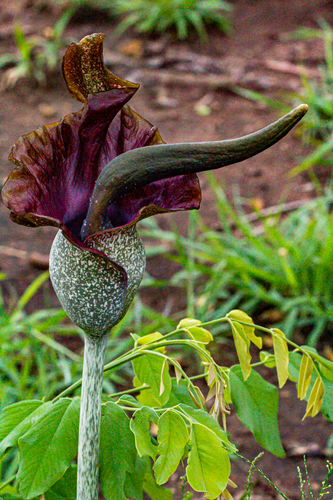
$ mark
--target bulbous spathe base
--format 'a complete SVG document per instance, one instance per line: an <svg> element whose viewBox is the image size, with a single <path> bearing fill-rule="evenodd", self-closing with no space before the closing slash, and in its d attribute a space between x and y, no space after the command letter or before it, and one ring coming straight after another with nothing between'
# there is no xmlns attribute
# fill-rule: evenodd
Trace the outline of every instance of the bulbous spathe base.
<svg viewBox="0 0 333 500"><path fill-rule="evenodd" d="M50 254L50 275L53 286L62 306L72 321L90 335L94 337L100 337L107 333L125 314L142 279L145 266L145 256L143 244L134 226L109 232L98 234L90 238L86 245L104 253L110 260L89 251L82 250L70 243L61 231L58 232L53 242Z"/></svg>

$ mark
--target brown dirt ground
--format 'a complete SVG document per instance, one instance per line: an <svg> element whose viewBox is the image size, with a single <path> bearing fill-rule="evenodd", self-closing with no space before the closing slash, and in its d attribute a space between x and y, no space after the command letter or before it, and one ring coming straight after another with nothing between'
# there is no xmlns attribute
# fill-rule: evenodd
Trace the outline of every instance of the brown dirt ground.
<svg viewBox="0 0 333 500"><path fill-rule="evenodd" d="M289 40L284 35L302 26L315 27L318 16L333 22L333 3L323 0L234 0L234 33L228 38L211 29L208 43L203 43L194 36L189 42L180 43L168 36L157 39L139 37L130 32L118 40L114 35L114 26L102 17L82 17L69 25L64 35L70 41L75 41L92 32L106 33L105 56L111 70L125 79L141 82L141 88L131 103L132 107L157 126L166 142L204 141L232 138L252 132L277 119L276 112L237 96L230 89L230 82L280 98L288 103L290 93L300 88L300 76L291 69L277 69L277 63L303 64L311 72L322 59L321 41L315 40ZM216 174L230 196L234 186L239 185L241 195L248 201L259 198L265 207L287 200L306 199L315 195L306 175L290 178L286 174L308 151L292 133L287 138L263 153L239 165L227 167ZM69 112L79 109L80 105L70 98L59 73L53 77L48 88L35 88L22 81L0 94L0 183L4 182L12 167L7 159L11 146L19 136L47 122L56 121ZM308 457L308 463L313 490L317 491L325 474L325 459L323 452L327 439L332 432L332 425L319 416L312 420L301 421L305 406L295 400L293 387L287 386L281 393L280 425L283 444L288 449L302 445L314 450L315 457ZM27 259L6 255L3 247L30 253L36 251L47 256L54 234L54 228L30 229L15 225L9 220L7 208L0 204L0 239L1 251L0 270L6 273L8 282L20 293L37 273ZM25 33L37 34L55 23L55 9L37 10L33 2L13 1L9 3L0 0L0 54L15 51L13 35L13 19L19 19ZM292 498L300 498L296 466L301 464L301 452L298 458L277 459L267 452L258 465ZM232 414L229 421L231 435L244 455L253 458L261 451L249 433ZM201 176L203 199L201 211L208 223L214 226L215 220L213 198L205 178ZM232 479L241 486L235 497L240 498L247 468L242 462L234 462ZM279 498L274 491L266 487L265 482L260 480L252 498ZM197 102L208 102L212 111L209 116L200 116L196 111ZM157 259L148 266L155 276L163 273L163 267ZM187 223L186 213L172 216L180 226ZM319 174L324 179L328 177L328 172L322 169ZM52 294L51 303L56 306L58 300ZM170 215L159 219L165 225ZM208 81L212 75L220 81ZM221 83L224 78L229 84Z"/></svg>

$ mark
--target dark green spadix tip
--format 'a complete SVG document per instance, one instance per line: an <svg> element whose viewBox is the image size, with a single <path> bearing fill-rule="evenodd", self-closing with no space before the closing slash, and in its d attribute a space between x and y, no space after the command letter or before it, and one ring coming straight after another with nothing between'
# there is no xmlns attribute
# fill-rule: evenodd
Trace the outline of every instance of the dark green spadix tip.
<svg viewBox="0 0 333 500"><path fill-rule="evenodd" d="M289 132L307 112L308 108L307 104L302 104L272 124L254 133L236 139L221 141L193 143L167 144L140 148L129 151L120 155L107 164L97 180L91 200L89 210L80 236L84 239L93 234L106 229L105 222L105 214L110 203L136 189L155 181L180 175L195 173L221 168L225 166L240 162L257 154L268 148L277 142Z"/></svg>

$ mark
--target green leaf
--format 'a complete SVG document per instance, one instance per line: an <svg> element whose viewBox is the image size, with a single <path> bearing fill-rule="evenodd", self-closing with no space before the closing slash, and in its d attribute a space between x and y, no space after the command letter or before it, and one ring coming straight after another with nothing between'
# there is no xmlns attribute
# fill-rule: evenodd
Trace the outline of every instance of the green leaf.
<svg viewBox="0 0 333 500"><path fill-rule="evenodd" d="M0 500L24 500L22 496L14 494L14 495L8 493L4 493L0 498Z"/></svg>
<svg viewBox="0 0 333 500"><path fill-rule="evenodd" d="M299 377L299 371L302 358L302 355L298 352L290 352L289 357L289 368L288 366L289 374L289 379L294 382L296 383Z"/></svg>
<svg viewBox="0 0 333 500"><path fill-rule="evenodd" d="M324 389L324 384L321 377L317 377L310 394L309 397L306 409L306 413L303 418L304 419L309 416L313 417L317 415L321 409L323 403Z"/></svg>
<svg viewBox="0 0 333 500"><path fill-rule="evenodd" d="M56 483L52 487L52 488L45 493L45 500L76 500L76 492L77 474L77 470L76 466L71 466L65 473L63 477Z"/></svg>
<svg viewBox="0 0 333 500"><path fill-rule="evenodd" d="M0 421L0 433L2 440L0 444L0 457L4 454L7 449L11 447L16 446L19 438L28 431L49 408L51 403L44 404L40 401L30 400L32 401L25 401L11 405L4 409Z"/></svg>
<svg viewBox="0 0 333 500"><path fill-rule="evenodd" d="M153 332L155 333L148 334L144 336L140 337L138 337L136 341L136 345L144 345L153 342L159 341L163 339L163 335L159 332ZM158 352L165 353L165 347L160 347L162 348L154 349Z"/></svg>
<svg viewBox="0 0 333 500"><path fill-rule="evenodd" d="M196 408L196 407L191 398L189 394L188 387L188 382L182 378L177 385L177 379L171 377L172 387L167 405L169 407L173 407L178 405L182 403L191 407Z"/></svg>
<svg viewBox="0 0 333 500"><path fill-rule="evenodd" d="M151 422L157 423L158 419L156 414L153 409L147 407L143 407L135 412L130 422L130 429L134 434L135 438L135 442L136 448L140 456L148 455L154 459L155 459L157 451L157 447L151 442L150 427Z"/></svg>
<svg viewBox="0 0 333 500"><path fill-rule="evenodd" d="M207 499L215 499L226 488L230 472L230 463L228 455L221 442L214 432L209 429L205 426L194 422L192 425L190 440L190 450L188 458L188 464L186 470L188 481L191 486L195 491L204 492Z"/></svg>
<svg viewBox="0 0 333 500"><path fill-rule="evenodd" d="M321 411L324 417L329 421L333 421L333 382L323 376L322 378L324 385L324 393ZM289 367L290 377L295 383L298 379L302 356L299 352L290 352ZM313 371L309 387L310 391L306 391L311 393L313 387L316 380L316 375ZM305 395L305 400L309 400L309 396Z"/></svg>
<svg viewBox="0 0 333 500"><path fill-rule="evenodd" d="M324 387L324 392L323 403L321 409L321 411L324 417L328 420L333 421L333 382L323 377Z"/></svg>
<svg viewBox="0 0 333 500"><path fill-rule="evenodd" d="M192 422L201 424L205 426L215 433L229 453L233 453L237 451L237 449L229 440L227 432L222 429L217 420L216 420L210 415L205 411L201 409L195 409L187 405L181 404L180 407L186 414L190 418Z"/></svg>
<svg viewBox="0 0 333 500"><path fill-rule="evenodd" d="M162 394L160 396L161 384L161 378L164 361L162 357L155 356L151 354L145 354L132 361L135 374L141 383L145 383L149 385L150 389L143 392L151 392L155 400L162 406L168 401L171 389L171 380L168 366L164 367L162 380L163 380L164 389Z"/></svg>
<svg viewBox="0 0 333 500"><path fill-rule="evenodd" d="M195 326L185 329L185 330L188 334L190 338L198 342L201 342L206 344L212 341L213 341L213 337L211 333L207 330L204 328L196 326Z"/></svg>
<svg viewBox="0 0 333 500"><path fill-rule="evenodd" d="M143 483L143 488L151 500L172 500L173 495L172 491L161 486L157 485L151 469L150 464L146 472Z"/></svg>
<svg viewBox="0 0 333 500"><path fill-rule="evenodd" d="M333 381L333 362L332 362L325 358L320 355L319 354L316 349L308 346L302 346L303 350L307 351L314 360L318 362L320 371L325 378L330 380Z"/></svg>
<svg viewBox="0 0 333 500"><path fill-rule="evenodd" d="M138 338L136 342L139 345L145 345L145 344L159 340L163 338L163 335L159 332L155 332Z"/></svg>
<svg viewBox="0 0 333 500"><path fill-rule="evenodd" d="M249 350L250 345L250 341L244 332L243 326L239 323L235 321L230 321L231 326L235 345L237 354L243 375L244 381L247 380L251 373L251 356Z"/></svg>
<svg viewBox="0 0 333 500"><path fill-rule="evenodd" d="M191 318L185 318L181 320L177 326L177 330L180 329L187 329L193 326L197 326L201 324L201 322L202 321Z"/></svg>
<svg viewBox="0 0 333 500"><path fill-rule="evenodd" d="M272 354L266 351L260 351L259 355L260 357L260 361L264 362L264 366L269 367L267 368L272 368L276 367L276 363L275 356Z"/></svg>
<svg viewBox="0 0 333 500"><path fill-rule="evenodd" d="M126 406L128 405L132 407L141 408L142 406L134 397L129 394L124 394L126 395L122 395L116 402L118 405L122 405Z"/></svg>
<svg viewBox="0 0 333 500"><path fill-rule="evenodd" d="M63 475L76 455L78 447L78 430L79 422L80 400L76 398L72 400L67 398L62 399L51 405L49 409L29 431L20 438L18 442L21 456L21 461L17 478L20 485L20 492L27 500L34 497L42 494L57 482Z"/></svg>
<svg viewBox="0 0 333 500"><path fill-rule="evenodd" d="M308 388L310 384L313 367L313 362L311 357L307 355L303 354L300 366L298 380L297 384L298 396L299 399L302 400L305 398Z"/></svg>
<svg viewBox="0 0 333 500"><path fill-rule="evenodd" d="M273 346L276 364L277 375L278 375L279 388L282 388L288 379L289 377L289 372L288 368L289 362L289 353L288 346L285 340L284 341L285 336L282 331L274 327L271 331L279 336L273 335Z"/></svg>
<svg viewBox="0 0 333 500"><path fill-rule="evenodd" d="M137 396L137 407L139 408L143 406L152 407L161 407L159 399L156 399L153 393L150 389L145 389L140 391L140 392ZM143 383L135 376L133 379L133 383L134 387L139 387L143 385Z"/></svg>
<svg viewBox="0 0 333 500"><path fill-rule="evenodd" d="M140 457L137 454L134 473L127 472L125 482L124 488L125 496L132 498L136 500L142 500L143 496L143 482L144 478L148 465L150 466L148 456Z"/></svg>
<svg viewBox="0 0 333 500"><path fill-rule="evenodd" d="M264 448L279 457L284 457L285 453L280 440L278 428L277 414L278 412L278 392L276 387L263 379L260 374L253 370L248 380L244 381L242 375L241 369L239 365L235 365L230 370L230 381L231 397L238 417L241 421L253 434L258 443Z"/></svg>
<svg viewBox="0 0 333 500"><path fill-rule="evenodd" d="M0 442L19 424L28 416L38 408L44 402L37 400L31 400L29 401L24 401L17 403L11 405L5 408L2 412L0 420Z"/></svg>
<svg viewBox="0 0 333 500"><path fill-rule="evenodd" d="M213 341L213 336L209 331L202 327L200 327L201 321L195 319L189 318L185 318L180 321L176 329L184 329L191 339L199 342L206 343Z"/></svg>
<svg viewBox="0 0 333 500"><path fill-rule="evenodd" d="M101 428L100 457L100 480L102 492L106 500L126 500L124 492L124 486L126 477L126 473L133 473L135 469L137 455L135 447L134 436L130 429L130 420L124 411L116 404L112 402L108 402L102 405Z"/></svg>
<svg viewBox="0 0 333 500"><path fill-rule="evenodd" d="M254 326L242 325L245 334L249 339L249 340L253 343L260 349L262 348L262 338L256 335L255 334L255 328ZM253 324L253 321L251 317L244 312L240 310L233 310L228 313L227 317L228 317L235 320L241 321L247 323Z"/></svg>
<svg viewBox="0 0 333 500"><path fill-rule="evenodd" d="M158 419L158 441L159 443L157 452L160 455L154 465L154 471L157 484L164 484L176 470L180 461L184 454L185 447L189 439L189 435L187 427L182 417L175 410L168 410Z"/></svg>

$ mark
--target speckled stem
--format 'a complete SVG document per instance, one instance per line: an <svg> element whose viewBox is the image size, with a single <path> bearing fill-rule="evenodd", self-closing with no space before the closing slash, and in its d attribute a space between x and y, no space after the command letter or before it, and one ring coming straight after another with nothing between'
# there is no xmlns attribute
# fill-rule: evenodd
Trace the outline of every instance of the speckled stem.
<svg viewBox="0 0 333 500"><path fill-rule="evenodd" d="M79 436L78 459L77 494L77 500L98 500L98 483L99 471L98 467L99 457L100 430L101 414L101 398L102 390L104 358L108 335L104 335L99 338L85 335L85 344L84 359L82 383Z"/></svg>

